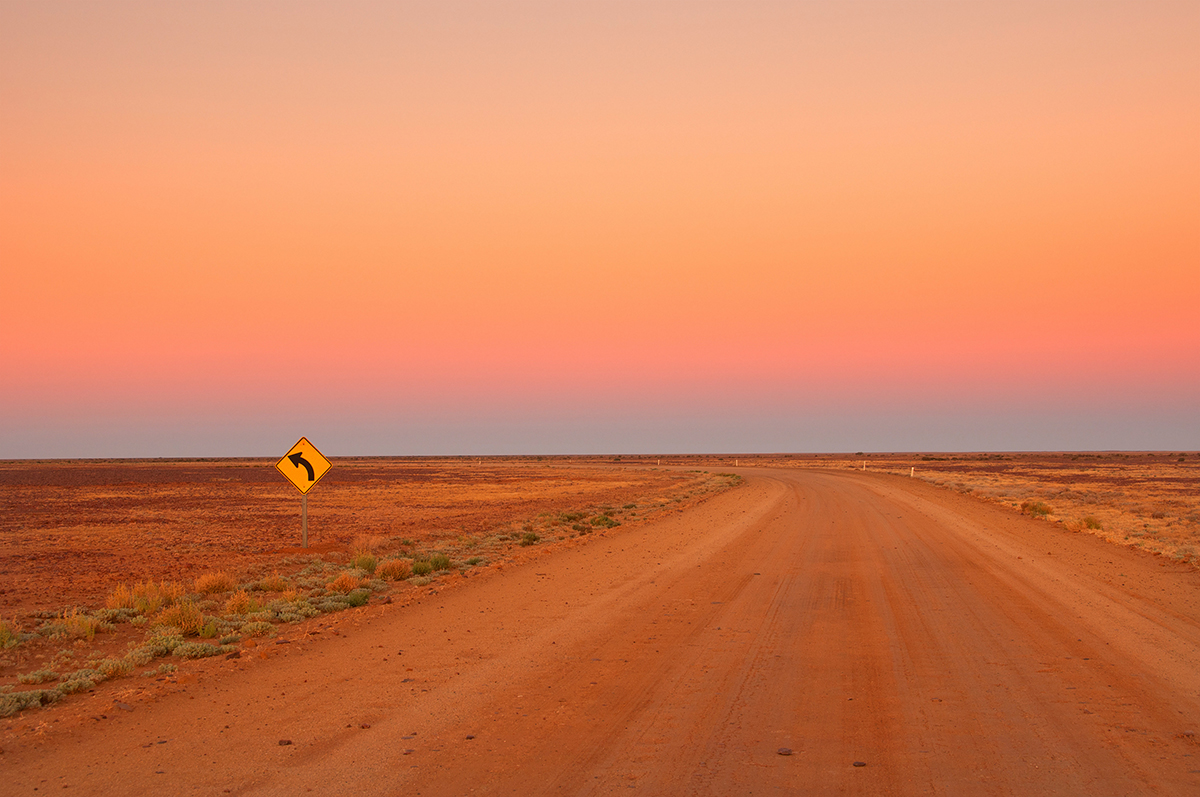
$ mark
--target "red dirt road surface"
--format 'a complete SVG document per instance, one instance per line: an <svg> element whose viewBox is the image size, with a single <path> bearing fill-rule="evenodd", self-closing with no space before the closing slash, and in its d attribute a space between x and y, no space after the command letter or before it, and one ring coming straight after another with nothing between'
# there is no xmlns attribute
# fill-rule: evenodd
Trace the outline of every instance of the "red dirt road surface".
<svg viewBox="0 0 1200 797"><path fill-rule="evenodd" d="M0 763L3 794L39 793L256 795L671 794L724 795L813 794L1200 794L1200 575L1191 567L1118 546L921 482L882 474L746 469L747 483L685 512L424 594L418 603L373 606L314 622L319 632L266 642L238 658L197 661L171 690L96 706L93 717L7 738Z"/></svg>

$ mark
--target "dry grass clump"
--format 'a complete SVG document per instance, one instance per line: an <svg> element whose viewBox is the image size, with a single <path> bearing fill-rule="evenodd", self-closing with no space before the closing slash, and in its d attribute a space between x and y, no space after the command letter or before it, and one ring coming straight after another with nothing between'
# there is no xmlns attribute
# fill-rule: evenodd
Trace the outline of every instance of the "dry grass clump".
<svg viewBox="0 0 1200 797"><path fill-rule="evenodd" d="M105 605L108 609L134 609L134 599L132 590L126 583L121 583L107 596Z"/></svg>
<svg viewBox="0 0 1200 797"><path fill-rule="evenodd" d="M110 609L131 609L142 615L153 615L163 608L171 605L182 597L185 592L184 586L177 582L147 580L131 585L120 583L106 599L106 607Z"/></svg>
<svg viewBox="0 0 1200 797"><path fill-rule="evenodd" d="M411 574L411 567L408 561L399 559L388 559L379 564L374 573L377 577L387 581L398 581L407 579Z"/></svg>
<svg viewBox="0 0 1200 797"><path fill-rule="evenodd" d="M196 578L194 584L195 591L202 594L212 594L230 591L234 589L236 585L234 581L229 575L222 571L222 572L204 574Z"/></svg>
<svg viewBox="0 0 1200 797"><path fill-rule="evenodd" d="M224 613L242 615L257 611L261 608L257 601L253 600L245 590L239 589L224 603Z"/></svg>
<svg viewBox="0 0 1200 797"><path fill-rule="evenodd" d="M193 602L186 599L162 610L155 619L155 624L161 626L171 626L177 629L185 636L198 636L205 626L205 618L198 606Z"/></svg>
<svg viewBox="0 0 1200 797"><path fill-rule="evenodd" d="M259 589L265 592L269 592L282 593L289 589L290 583L276 572L269 576L263 578L258 584Z"/></svg>
<svg viewBox="0 0 1200 797"><path fill-rule="evenodd" d="M327 588L332 591L344 594L346 594L361 586L361 581L351 573L347 572L343 572L328 583Z"/></svg>
<svg viewBox="0 0 1200 797"><path fill-rule="evenodd" d="M0 650L16 646L19 642L19 637L14 627L7 621L0 618Z"/></svg>
<svg viewBox="0 0 1200 797"><path fill-rule="evenodd" d="M60 618L47 622L40 632L51 637L64 637L91 640L98 631L113 627L96 617L87 614L76 607L63 613Z"/></svg>
<svg viewBox="0 0 1200 797"><path fill-rule="evenodd" d="M375 553L388 545L388 538L378 535L368 535L360 534L355 537L351 545L351 549L357 551L362 552Z"/></svg>
<svg viewBox="0 0 1200 797"><path fill-rule="evenodd" d="M1045 503L1038 501L1027 501L1022 503L1020 508L1022 513L1027 514L1033 517L1043 517L1052 514L1053 510Z"/></svg>

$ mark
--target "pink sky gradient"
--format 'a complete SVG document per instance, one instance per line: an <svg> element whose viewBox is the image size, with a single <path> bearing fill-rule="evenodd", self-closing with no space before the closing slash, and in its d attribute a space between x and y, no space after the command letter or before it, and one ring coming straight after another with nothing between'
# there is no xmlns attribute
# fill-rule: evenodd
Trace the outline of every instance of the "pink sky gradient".
<svg viewBox="0 0 1200 797"><path fill-rule="evenodd" d="M0 4L0 236L5 322L0 333L0 457L269 454L305 433L329 454L1149 448L1200 449L1200 7L1193 3L479 3L7 3Z"/></svg>

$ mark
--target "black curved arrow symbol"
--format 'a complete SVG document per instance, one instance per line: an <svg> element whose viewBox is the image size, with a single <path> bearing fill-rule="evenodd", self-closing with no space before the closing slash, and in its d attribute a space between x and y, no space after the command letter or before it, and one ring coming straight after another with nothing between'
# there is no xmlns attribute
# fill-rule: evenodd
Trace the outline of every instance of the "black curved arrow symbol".
<svg viewBox="0 0 1200 797"><path fill-rule="evenodd" d="M303 466L307 470L308 476L308 481L311 482L315 481L315 473L313 467L308 461L304 459L302 453L296 453L287 456L294 466L299 467Z"/></svg>

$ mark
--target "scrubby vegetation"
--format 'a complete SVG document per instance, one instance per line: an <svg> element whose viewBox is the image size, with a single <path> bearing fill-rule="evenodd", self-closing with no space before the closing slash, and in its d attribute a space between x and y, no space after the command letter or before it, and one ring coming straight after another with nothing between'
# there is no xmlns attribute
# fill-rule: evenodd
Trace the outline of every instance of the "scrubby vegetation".
<svg viewBox="0 0 1200 797"><path fill-rule="evenodd" d="M7 621L0 617L0 650L14 647L19 643L19 639L12 625Z"/></svg>
<svg viewBox="0 0 1200 797"><path fill-rule="evenodd" d="M232 590L235 584L232 578L227 574L223 572L205 574L196 578L194 584L195 592L203 594L212 594L226 592Z"/></svg>
<svg viewBox="0 0 1200 797"><path fill-rule="evenodd" d="M355 537L350 554L302 555L281 560L282 568L260 573L240 585L228 571L207 572L190 581L150 580L116 583L98 609L75 607L37 615L38 625L26 633L12 621L0 617L0 650L13 648L30 638L44 646L56 640L65 645L53 658L15 676L18 684L39 688L18 690L13 684L0 686L0 718L56 702L65 696L93 689L104 682L134 675L164 677L176 672L177 664L161 659L192 660L233 653L246 640L277 635L280 625L300 623L318 616L368 605L374 595L391 590L422 587L448 574L500 561L522 547L555 542L616 528L640 511L643 516L678 500L664 497L649 503L548 510L522 522L501 524L489 530L472 532L421 547L408 537L376 535ZM85 650L97 636L113 632L124 625L124 639L133 638L124 652L113 655L111 640L104 654L94 653L81 663L74 662L75 651ZM705 476L687 497L726 487L729 481Z"/></svg>
<svg viewBox="0 0 1200 797"><path fill-rule="evenodd" d="M1200 464L1190 452L1052 452L1027 454L997 453L924 456L875 455L868 461L871 470L920 479L1015 509L1029 516L1061 523L1066 529L1093 534L1112 543L1130 546L1200 567L1200 489ZM819 464L858 469L862 461L843 458L837 461L806 457L805 465Z"/></svg>
<svg viewBox="0 0 1200 797"><path fill-rule="evenodd" d="M351 562L354 567L364 571L369 574L373 574L377 567L378 560L374 553L367 551L361 551L355 555Z"/></svg>
<svg viewBox="0 0 1200 797"><path fill-rule="evenodd" d="M411 574L411 565L407 561L399 559L391 559L383 562L377 567L374 574L381 579L388 581L397 581L407 579Z"/></svg>
<svg viewBox="0 0 1200 797"><path fill-rule="evenodd" d="M1044 517L1052 514L1053 510L1045 503L1038 501L1027 501L1022 503L1020 508L1023 513L1036 517Z"/></svg>

